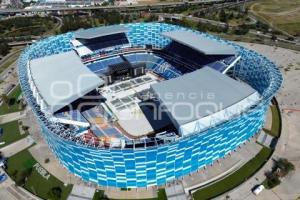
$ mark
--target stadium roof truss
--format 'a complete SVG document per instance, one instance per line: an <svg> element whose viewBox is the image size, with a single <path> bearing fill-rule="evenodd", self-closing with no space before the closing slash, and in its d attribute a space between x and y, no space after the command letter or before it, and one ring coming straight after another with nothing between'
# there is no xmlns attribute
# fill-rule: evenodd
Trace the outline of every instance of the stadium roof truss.
<svg viewBox="0 0 300 200"><path fill-rule="evenodd" d="M99 86L104 84L105 82L85 66L74 51L67 52L31 60L28 64L28 75L33 94L43 110L53 113L64 107L79 98L85 95Z"/></svg>
<svg viewBox="0 0 300 200"><path fill-rule="evenodd" d="M115 25L113 26L107 26L95 28L84 30L80 30L75 32L74 35L76 39L92 39L94 38L106 36L120 33L124 33L128 32L128 30L125 26L121 25Z"/></svg>
<svg viewBox="0 0 300 200"><path fill-rule="evenodd" d="M241 113L247 111L252 106L257 104L260 100L260 96L258 92L246 84L235 80L219 72L208 67L204 67L186 75L158 83L151 86L152 89L159 100L170 117L178 131L180 135L186 135L197 132L203 131L222 122L226 121Z"/></svg>
<svg viewBox="0 0 300 200"><path fill-rule="evenodd" d="M206 55L235 55L236 53L235 48L231 46L213 40L190 31L177 30L175 31L167 32L163 32L162 35L171 39L179 43L187 46Z"/></svg>

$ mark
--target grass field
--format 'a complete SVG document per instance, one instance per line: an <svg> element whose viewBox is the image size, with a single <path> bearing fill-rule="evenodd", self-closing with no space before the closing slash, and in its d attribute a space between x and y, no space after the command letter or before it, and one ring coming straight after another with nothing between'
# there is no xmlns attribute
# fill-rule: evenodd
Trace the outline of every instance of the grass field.
<svg viewBox="0 0 300 200"><path fill-rule="evenodd" d="M92 200L102 200L104 197L104 191L103 190L99 190L95 192Z"/></svg>
<svg viewBox="0 0 300 200"><path fill-rule="evenodd" d="M0 145L0 149L1 148L10 144L23 138L27 136L27 134L25 134L21 135L19 129L18 121L13 121L8 123L2 124L1 123L0 128L3 128L3 134L0 138L0 141L5 143L4 145Z"/></svg>
<svg viewBox="0 0 300 200"><path fill-rule="evenodd" d="M269 108L271 108L272 115L272 119L271 130L265 129L264 130L265 132L274 137L279 137L280 133L280 115L279 111L280 112L275 105L273 105Z"/></svg>
<svg viewBox="0 0 300 200"><path fill-rule="evenodd" d="M159 189L158 192L158 200L167 200L167 197L165 189Z"/></svg>
<svg viewBox="0 0 300 200"><path fill-rule="evenodd" d="M250 11L264 21L269 23L272 26L279 29L292 35L300 35L300 0L283 0L285 1L279 0L256 0L250 7Z"/></svg>
<svg viewBox="0 0 300 200"><path fill-rule="evenodd" d="M3 115L9 113L20 111L22 110L19 106L19 104L17 102L18 97L21 95L21 90L20 86L18 86L7 96L11 99L14 99L12 105L9 105L3 102L1 106L0 107L0 115Z"/></svg>
<svg viewBox="0 0 300 200"><path fill-rule="evenodd" d="M268 159L272 152L271 150L265 147L263 147L261 151L252 159L238 170L232 174L225 178L215 183L197 191L193 194L194 199L198 200L202 200L211 199L232 189L236 187L242 183L256 172L265 162Z"/></svg>
<svg viewBox="0 0 300 200"><path fill-rule="evenodd" d="M35 170L34 168L28 177L25 182L24 188L40 197L44 199L49 199L48 192L54 187L60 187L62 190L62 196L59 200L65 200L68 196L71 191L72 187L72 185L64 186L64 184L52 175L50 177L48 180L46 179L38 173L36 169ZM17 179L20 174L25 171L30 169L34 166L33 165L37 163L37 161L33 158L28 150L24 150L13 156L8 159L7 170L7 172L13 180Z"/></svg>
<svg viewBox="0 0 300 200"><path fill-rule="evenodd" d="M280 112L277 108L277 107L273 105L271 106L272 114L272 123L271 132L273 136L278 137L280 132L280 116L279 118L280 113L278 112Z"/></svg>
<svg viewBox="0 0 300 200"><path fill-rule="evenodd" d="M158 190L157 196L158 194L157 198L139 199L142 200L167 200L166 192L165 189L161 189L163 188L159 189ZM95 192L93 199L94 200L99 200L108 199L107 197L104 196L104 191L100 190L97 190L99 191ZM116 199L109 199L110 200L118 200ZM132 199L125 199L128 200L134 200Z"/></svg>
<svg viewBox="0 0 300 200"><path fill-rule="evenodd" d="M1 66L0 64L0 73L1 73L13 64L18 58L20 54L20 52L16 52L14 55L9 58L3 63L2 64Z"/></svg>

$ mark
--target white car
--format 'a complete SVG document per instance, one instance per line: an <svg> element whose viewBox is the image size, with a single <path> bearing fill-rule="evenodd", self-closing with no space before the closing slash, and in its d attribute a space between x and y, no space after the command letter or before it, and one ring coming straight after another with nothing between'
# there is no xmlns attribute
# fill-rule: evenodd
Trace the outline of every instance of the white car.
<svg viewBox="0 0 300 200"><path fill-rule="evenodd" d="M258 186L253 189L253 193L256 195L258 195L265 189L264 185L260 185Z"/></svg>

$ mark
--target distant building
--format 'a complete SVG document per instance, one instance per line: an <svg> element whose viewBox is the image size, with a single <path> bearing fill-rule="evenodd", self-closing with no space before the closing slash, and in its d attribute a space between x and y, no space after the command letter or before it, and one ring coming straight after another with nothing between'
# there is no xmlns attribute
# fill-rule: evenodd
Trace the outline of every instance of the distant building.
<svg viewBox="0 0 300 200"><path fill-rule="evenodd" d="M100 5L105 1L103 0L37 0L36 4L33 5L33 7L67 7L82 7L96 5Z"/></svg>
<svg viewBox="0 0 300 200"><path fill-rule="evenodd" d="M22 4L21 0L2 0L1 4L1 8L3 9L10 8L23 8L23 2Z"/></svg>

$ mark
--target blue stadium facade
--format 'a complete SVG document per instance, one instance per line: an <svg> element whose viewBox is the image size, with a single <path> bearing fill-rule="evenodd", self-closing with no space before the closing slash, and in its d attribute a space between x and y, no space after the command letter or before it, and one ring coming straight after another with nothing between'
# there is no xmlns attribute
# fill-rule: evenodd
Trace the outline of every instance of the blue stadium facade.
<svg viewBox="0 0 300 200"><path fill-rule="evenodd" d="M262 97L261 102L256 106L247 112L231 120L203 132L184 137L175 142L152 147L120 149L97 148L72 141L63 137L61 133L69 131L64 129L53 123L48 121L47 117L42 113L33 96L28 83L27 70L27 64L29 60L36 58L73 50L69 42L74 33L69 33L48 38L35 43L24 50L19 60L19 77L24 96L34 112L42 130L43 136L58 159L70 172L80 177L84 180L93 182L103 186L109 186L125 188L129 188L144 187L156 185L163 185L167 182L181 177L212 163L216 160L225 156L258 132L262 127L267 109L273 96L280 87L282 83L282 77L275 65L266 58L253 51L249 50L237 45L206 34L194 31L198 34L202 34L211 39L234 46L242 59L236 65L235 75L250 85L260 93ZM179 29L186 30L186 28L162 23L138 23L125 25L130 31L126 34L132 45L143 47L147 44L150 44L160 49L170 43L170 40L160 35L160 33Z"/></svg>

